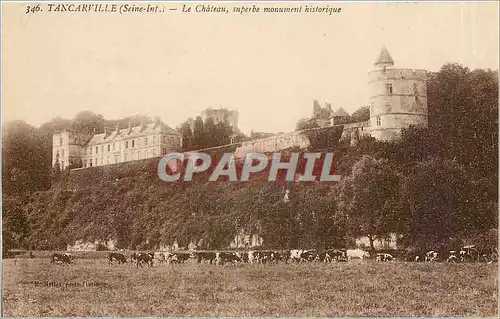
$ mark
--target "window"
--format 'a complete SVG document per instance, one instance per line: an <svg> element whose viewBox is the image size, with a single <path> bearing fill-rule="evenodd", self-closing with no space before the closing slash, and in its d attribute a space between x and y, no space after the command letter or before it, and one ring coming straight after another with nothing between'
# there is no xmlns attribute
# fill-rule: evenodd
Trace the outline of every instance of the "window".
<svg viewBox="0 0 500 319"><path fill-rule="evenodd" d="M377 126L380 126L381 124L381 118L379 117L377 117Z"/></svg>
<svg viewBox="0 0 500 319"><path fill-rule="evenodd" d="M135 140L132 140L132 148L134 148L135 144Z"/></svg>
<svg viewBox="0 0 500 319"><path fill-rule="evenodd" d="M102 156L100 159L100 164L103 165L104 163L104 159Z"/></svg>
<svg viewBox="0 0 500 319"><path fill-rule="evenodd" d="M113 150L117 149L116 148L116 142L114 142L113 145Z"/></svg>
<svg viewBox="0 0 500 319"><path fill-rule="evenodd" d="M110 148L110 144L108 144L108 151L109 153L111 149Z"/></svg>
<svg viewBox="0 0 500 319"><path fill-rule="evenodd" d="M105 152L104 151L104 145L101 145L101 153Z"/></svg>
<svg viewBox="0 0 500 319"><path fill-rule="evenodd" d="M87 162L88 161L84 160L83 167L87 167Z"/></svg>
<svg viewBox="0 0 500 319"><path fill-rule="evenodd" d="M128 148L128 141L126 141L125 144L125 148Z"/></svg>
<svg viewBox="0 0 500 319"><path fill-rule="evenodd" d="M386 84L386 94L388 95L392 95L393 93L393 88L392 84Z"/></svg>
<svg viewBox="0 0 500 319"><path fill-rule="evenodd" d="M119 155L115 155L115 160L114 158L116 164L117 163L119 162Z"/></svg>
<svg viewBox="0 0 500 319"><path fill-rule="evenodd" d="M167 150L168 149L164 148L162 150L163 155L167 154Z"/></svg>
<svg viewBox="0 0 500 319"><path fill-rule="evenodd" d="M89 160L89 167L92 167L92 160Z"/></svg>
<svg viewBox="0 0 500 319"><path fill-rule="evenodd" d="M94 162L95 164L93 165L97 166L98 164L98 162L96 161L98 161L96 157L94 160Z"/></svg>
<svg viewBox="0 0 500 319"><path fill-rule="evenodd" d="M60 146L64 145L63 144L63 139L64 138L60 137Z"/></svg>
<svg viewBox="0 0 500 319"><path fill-rule="evenodd" d="M98 147L96 145L96 149L95 147L96 150L95 153L98 154Z"/></svg>
<svg viewBox="0 0 500 319"><path fill-rule="evenodd" d="M141 153L139 150L137 153L137 159L141 159Z"/></svg>
<svg viewBox="0 0 500 319"><path fill-rule="evenodd" d="M148 137L144 138L144 146L147 146L148 142L148 138L146 138Z"/></svg>
<svg viewBox="0 0 500 319"><path fill-rule="evenodd" d="M152 152L153 156L157 156L157 149L155 148L154 147Z"/></svg>

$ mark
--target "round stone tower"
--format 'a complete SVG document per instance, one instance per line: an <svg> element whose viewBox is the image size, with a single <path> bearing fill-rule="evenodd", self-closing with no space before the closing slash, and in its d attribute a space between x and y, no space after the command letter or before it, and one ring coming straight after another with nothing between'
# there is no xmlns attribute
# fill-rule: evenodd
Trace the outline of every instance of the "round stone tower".
<svg viewBox="0 0 500 319"><path fill-rule="evenodd" d="M379 140L393 140L399 138L402 129L411 125L420 126L427 126L428 122L427 93L427 70L403 69L393 68L394 62L386 47L383 47L378 58L374 64L375 69L368 74L370 90L370 135Z"/></svg>

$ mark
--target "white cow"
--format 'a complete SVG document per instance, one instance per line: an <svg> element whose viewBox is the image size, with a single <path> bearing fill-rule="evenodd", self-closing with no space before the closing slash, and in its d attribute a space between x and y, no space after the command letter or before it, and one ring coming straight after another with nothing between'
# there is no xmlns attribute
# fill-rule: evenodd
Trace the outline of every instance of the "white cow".
<svg viewBox="0 0 500 319"><path fill-rule="evenodd" d="M293 262L293 261L300 262L301 260L301 256L304 251L304 250L303 250L294 249L290 250L290 261Z"/></svg>
<svg viewBox="0 0 500 319"><path fill-rule="evenodd" d="M361 250L362 249L348 249L347 252L347 256L348 260L350 260L354 258L357 259L362 259L370 257L370 256L369 252Z"/></svg>

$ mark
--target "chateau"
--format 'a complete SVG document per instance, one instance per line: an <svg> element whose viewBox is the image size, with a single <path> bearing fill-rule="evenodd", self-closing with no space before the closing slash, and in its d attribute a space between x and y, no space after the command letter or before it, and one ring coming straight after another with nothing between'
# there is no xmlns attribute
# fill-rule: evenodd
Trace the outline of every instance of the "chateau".
<svg viewBox="0 0 500 319"><path fill-rule="evenodd" d="M53 135L53 157L52 166L58 161L61 169L100 166L150 158L159 157L169 152L181 150L182 140L181 134L164 124L158 123L144 124L133 127L129 124L129 128L119 130L118 126L114 131L108 132L106 128L104 133L96 134L91 136L68 130L57 133Z"/></svg>
<svg viewBox="0 0 500 319"><path fill-rule="evenodd" d="M401 130L411 125L428 126L427 91L427 70L394 68L394 61L385 46L374 63L374 68L368 74L368 84L370 91L369 120L362 122L351 122L349 114L342 108L333 111L331 103L322 108L318 101L314 100L311 121L315 121L320 127L343 126L342 139L349 139L352 146L363 136L371 136L379 140L389 141L399 138ZM66 168L99 166L162 156L168 152L181 150L182 142L181 134L163 124L156 123L121 129L85 137L77 132L64 131L53 135L53 166L58 160L62 169ZM309 141L299 130L291 133L280 134L265 138L245 141L235 150L235 158L241 157L250 152L274 152L296 146L303 148L308 147ZM212 118L215 124L225 120L237 131L238 112L225 109L207 109L201 113L204 120ZM194 121L189 119L190 125L194 125Z"/></svg>
<svg viewBox="0 0 500 319"><path fill-rule="evenodd" d="M350 140L351 145L355 145L361 136L371 136L379 140L387 141L399 139L402 129L407 128L411 125L427 127L428 123L427 94L427 70L394 68L394 62L385 45L374 63L374 69L368 73L368 84L370 91L369 120L362 122L349 122L350 115L341 107L334 111L328 102L323 108L316 99L313 103L313 112L311 120L315 122L320 127L343 126L342 140ZM294 146L303 148L308 146L308 140L298 131L277 135L267 138L243 142L242 146L236 150L236 157L241 157L250 152L274 152Z"/></svg>

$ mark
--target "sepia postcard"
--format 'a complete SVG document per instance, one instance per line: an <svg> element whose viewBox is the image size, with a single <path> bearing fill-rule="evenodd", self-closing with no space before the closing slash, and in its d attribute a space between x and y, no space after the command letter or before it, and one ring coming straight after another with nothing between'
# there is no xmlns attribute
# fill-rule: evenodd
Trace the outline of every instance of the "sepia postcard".
<svg viewBox="0 0 500 319"><path fill-rule="evenodd" d="M303 1L273 2L58 1L46 2L2 1L1 203L2 231L1 316L11 317L498 317L498 128L499 5L498 1L471 2L366 2Z"/></svg>

